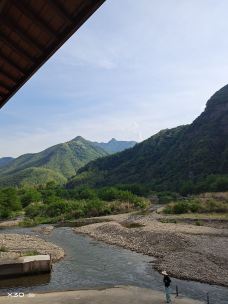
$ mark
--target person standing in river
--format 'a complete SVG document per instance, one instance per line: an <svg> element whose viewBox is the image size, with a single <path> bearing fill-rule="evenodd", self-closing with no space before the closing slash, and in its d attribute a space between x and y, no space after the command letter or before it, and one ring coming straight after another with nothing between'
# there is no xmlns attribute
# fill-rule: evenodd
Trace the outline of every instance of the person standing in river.
<svg viewBox="0 0 228 304"><path fill-rule="evenodd" d="M170 290L170 288L171 280L166 271L162 271L162 275L164 276L163 280L165 288L165 292L166 298L167 303L171 303Z"/></svg>

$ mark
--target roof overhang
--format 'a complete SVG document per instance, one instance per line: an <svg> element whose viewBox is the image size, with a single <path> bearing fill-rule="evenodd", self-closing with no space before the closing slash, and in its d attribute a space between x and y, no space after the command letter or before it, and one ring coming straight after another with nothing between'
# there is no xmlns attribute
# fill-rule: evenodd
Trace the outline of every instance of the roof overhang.
<svg viewBox="0 0 228 304"><path fill-rule="evenodd" d="M99 7L105 0L26 0L0 0L0 109L17 91L57 50Z"/></svg>

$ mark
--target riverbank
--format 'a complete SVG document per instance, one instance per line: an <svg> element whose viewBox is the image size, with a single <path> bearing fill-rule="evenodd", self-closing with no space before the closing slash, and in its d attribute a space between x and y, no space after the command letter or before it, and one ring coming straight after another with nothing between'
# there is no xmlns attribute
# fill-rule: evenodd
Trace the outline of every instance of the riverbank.
<svg viewBox="0 0 228 304"><path fill-rule="evenodd" d="M169 272L171 276L182 279L191 280L212 284L221 285L228 287L228 229L221 229L204 226L198 226L186 223L166 223L163 216L161 221L161 216L155 213L146 215L136 215L130 214L111 217L112 221L104 223L97 223L80 227L74 228L75 232L89 235L97 240L103 241L109 244L117 245L137 252L156 257L154 267L160 272L165 269Z"/></svg>
<svg viewBox="0 0 228 304"><path fill-rule="evenodd" d="M29 235L13 234L6 234L2 233L4 234L0 234L0 260L15 259L23 255L43 254L47 254L51 255L52 261L54 262L59 260L64 257L64 250L58 246L39 237Z"/></svg>
<svg viewBox="0 0 228 304"><path fill-rule="evenodd" d="M159 304L164 303L164 294L160 292L149 289L142 288L130 286L119 286L117 287L104 289L90 290L83 290L71 291L59 292L32 294L25 294L24 297L19 298L17 297L10 299L15 304L48 304L52 303L59 304L76 304L87 304L91 303L96 304L115 304L119 303L130 304L152 304ZM185 298L176 298L175 299L173 295L173 303L178 304L203 304L203 302ZM0 297L2 304L9 304L9 296Z"/></svg>
<svg viewBox="0 0 228 304"><path fill-rule="evenodd" d="M0 228L13 227L18 226L23 220L23 218L18 218L20 219L14 219L10 220L0 221Z"/></svg>

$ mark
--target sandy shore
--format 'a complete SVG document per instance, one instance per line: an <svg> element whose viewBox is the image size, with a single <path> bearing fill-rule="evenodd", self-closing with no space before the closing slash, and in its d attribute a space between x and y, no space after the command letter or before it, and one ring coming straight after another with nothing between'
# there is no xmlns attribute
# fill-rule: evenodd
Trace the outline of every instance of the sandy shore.
<svg viewBox="0 0 228 304"><path fill-rule="evenodd" d="M105 289L95 290L80 290L74 291L58 292L39 294L25 294L25 296L21 298L11 298L6 296L0 297L1 304L11 303L18 304L48 304L52 303L59 304L112 304L118 304L122 303L127 304L161 304L165 303L164 298L164 294L160 292L149 289L135 287L129 286L120 286L118 287ZM173 303L178 304L203 304L203 302L193 300L184 298L176 298L172 297Z"/></svg>
<svg viewBox="0 0 228 304"><path fill-rule="evenodd" d="M56 245L46 241L38 237L33 236L29 235L11 234L0 234L0 248L4 248L4 251L0 251L0 260L7 259L13 259L18 258L22 253L22 255L35 250L40 254L50 254L54 262L64 257L64 250Z"/></svg>
<svg viewBox="0 0 228 304"><path fill-rule="evenodd" d="M228 230L204 226L199 226L188 224L160 223L160 216L156 214L152 214L144 216L134 215L126 215L111 217L112 221L105 223L98 223L76 228L74 228L75 232L89 235L96 239L107 243L116 245L157 258L154 267L160 271L165 269L174 277L183 279L192 280L219 285L228 286ZM145 226L135 228L126 228L122 223L138 223Z"/></svg>

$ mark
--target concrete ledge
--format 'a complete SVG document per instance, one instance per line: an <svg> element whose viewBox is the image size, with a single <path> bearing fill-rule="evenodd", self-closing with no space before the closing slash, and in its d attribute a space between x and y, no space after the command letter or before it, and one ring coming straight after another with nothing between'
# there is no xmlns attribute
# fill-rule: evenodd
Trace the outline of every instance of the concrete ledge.
<svg viewBox="0 0 228 304"><path fill-rule="evenodd" d="M122 304L161 304L165 303L164 298L164 293L148 289L130 286L118 286L120 287L98 289L96 290L83 290L60 292L56 292L40 294L26 294L21 297L10 297L6 296L0 297L1 304L6 304L10 303L19 304L52 304L50 303L59 304ZM172 304L205 304L202 302L193 300L185 298L176 298L172 297Z"/></svg>
<svg viewBox="0 0 228 304"><path fill-rule="evenodd" d="M52 265L50 255L37 255L33 256L26 256L13 260L9 260L1 261L0 266L0 278L8 278L17 276L21 276L34 274L43 273L48 273L51 271Z"/></svg>

